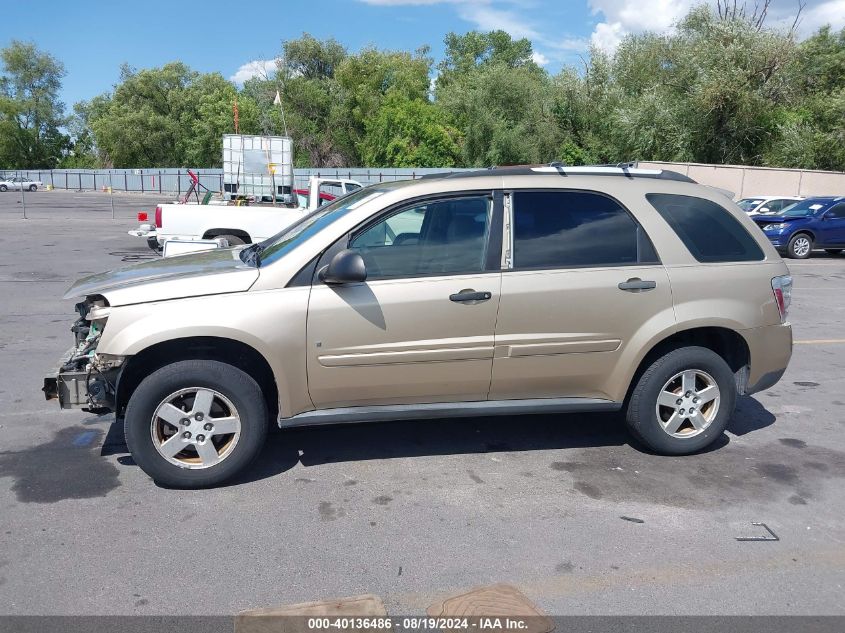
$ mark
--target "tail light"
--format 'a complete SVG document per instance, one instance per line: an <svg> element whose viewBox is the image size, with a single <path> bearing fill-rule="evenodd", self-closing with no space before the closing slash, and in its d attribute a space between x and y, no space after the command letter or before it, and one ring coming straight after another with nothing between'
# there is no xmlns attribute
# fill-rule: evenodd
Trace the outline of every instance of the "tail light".
<svg viewBox="0 0 845 633"><path fill-rule="evenodd" d="M140 222L147 222L148 220L148 213L146 212L138 212L137 216L137 220Z"/></svg>
<svg viewBox="0 0 845 633"><path fill-rule="evenodd" d="M161 206L157 206L155 210L155 224L157 228L161 228L162 226L162 210Z"/></svg>
<svg viewBox="0 0 845 633"><path fill-rule="evenodd" d="M792 290L793 282L792 277L788 275L775 277L771 280L771 284L774 295L779 311L782 323L786 322L791 301Z"/></svg>

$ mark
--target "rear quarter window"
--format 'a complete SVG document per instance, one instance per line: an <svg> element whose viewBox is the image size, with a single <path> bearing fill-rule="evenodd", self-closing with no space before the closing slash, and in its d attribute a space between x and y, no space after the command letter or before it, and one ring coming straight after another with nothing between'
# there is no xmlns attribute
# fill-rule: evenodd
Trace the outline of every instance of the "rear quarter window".
<svg viewBox="0 0 845 633"><path fill-rule="evenodd" d="M653 193L645 197L676 233L696 260L703 263L726 262L759 261L764 259L764 252L745 228L727 209L712 201L692 196Z"/></svg>

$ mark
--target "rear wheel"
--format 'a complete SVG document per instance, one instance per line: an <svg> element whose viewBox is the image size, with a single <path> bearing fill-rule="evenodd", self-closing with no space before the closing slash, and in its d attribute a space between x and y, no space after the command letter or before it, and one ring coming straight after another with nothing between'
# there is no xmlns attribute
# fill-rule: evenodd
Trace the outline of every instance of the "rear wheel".
<svg viewBox="0 0 845 633"><path fill-rule="evenodd" d="M142 381L131 397L125 413L125 429L126 441L135 462L158 483L181 488L197 488L217 485L233 477L256 457L264 443L268 425L268 414L260 387L248 374L226 363L206 360L177 361L154 372Z"/></svg>
<svg viewBox="0 0 845 633"><path fill-rule="evenodd" d="M240 237L233 235L226 234L224 235L217 235L212 239L219 239L223 238L227 240L229 246L235 246L242 245L246 243L244 239Z"/></svg>
<svg viewBox="0 0 845 633"><path fill-rule="evenodd" d="M825 249L825 252L832 255L838 255L844 250L842 249Z"/></svg>
<svg viewBox="0 0 845 633"><path fill-rule="evenodd" d="M812 249L812 239L807 233L798 233L789 240L787 248L787 253L788 257L798 259L805 259L810 256Z"/></svg>
<svg viewBox="0 0 845 633"><path fill-rule="evenodd" d="M8 189L7 185L3 184L0 184L0 192L6 192Z"/></svg>
<svg viewBox="0 0 845 633"><path fill-rule="evenodd" d="M37 185L33 184L29 186L29 190L32 192L35 192L37 189Z"/></svg>
<svg viewBox="0 0 845 633"><path fill-rule="evenodd" d="M686 347L671 351L653 362L640 377L629 399L627 411L627 424L632 433L653 451L666 455L683 455L701 450L721 436L735 407L736 389L733 372L724 360L712 350L701 347Z"/></svg>

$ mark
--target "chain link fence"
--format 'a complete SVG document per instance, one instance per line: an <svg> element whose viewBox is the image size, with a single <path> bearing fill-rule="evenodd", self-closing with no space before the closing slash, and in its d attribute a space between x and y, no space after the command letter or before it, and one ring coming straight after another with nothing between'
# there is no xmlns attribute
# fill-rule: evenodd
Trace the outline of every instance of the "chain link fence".
<svg viewBox="0 0 845 633"><path fill-rule="evenodd" d="M0 178L18 177L42 183L43 187L66 190L83 191L111 190L115 192L124 192L180 195L186 192L192 183L187 168L162 168L158 169L66 170L62 169L48 170L12 170L0 171ZM353 179L364 185L387 181L414 179L426 174L461 170L455 169L420 168L416 169L359 168L310 168L294 170L296 188L306 189L310 177ZM223 189L223 169L190 169L198 178L201 185L211 191L220 193Z"/></svg>

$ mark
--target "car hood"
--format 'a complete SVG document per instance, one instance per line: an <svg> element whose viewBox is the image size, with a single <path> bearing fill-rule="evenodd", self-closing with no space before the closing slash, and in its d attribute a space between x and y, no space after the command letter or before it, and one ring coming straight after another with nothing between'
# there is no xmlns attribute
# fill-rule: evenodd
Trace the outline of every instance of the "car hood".
<svg viewBox="0 0 845 633"><path fill-rule="evenodd" d="M764 214L759 214L761 215L752 216L752 219L759 224L763 225L777 223L792 222L806 220L806 217L788 217L780 215Z"/></svg>
<svg viewBox="0 0 845 633"><path fill-rule="evenodd" d="M124 305L203 295L247 291L259 276L259 270L242 262L239 257L241 247L233 249L217 249L158 259L82 278L72 285L65 294L64 298L92 295L104 295L111 306Z"/></svg>

